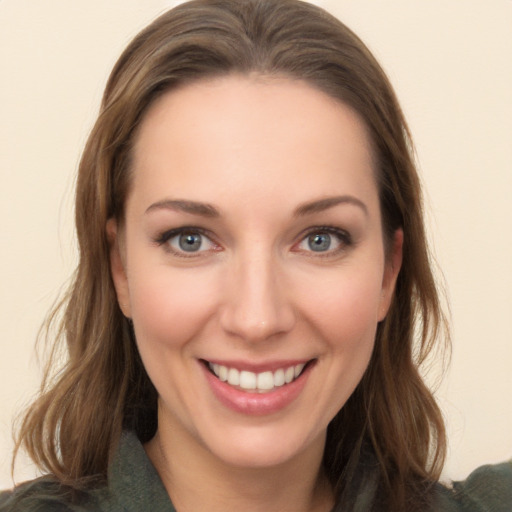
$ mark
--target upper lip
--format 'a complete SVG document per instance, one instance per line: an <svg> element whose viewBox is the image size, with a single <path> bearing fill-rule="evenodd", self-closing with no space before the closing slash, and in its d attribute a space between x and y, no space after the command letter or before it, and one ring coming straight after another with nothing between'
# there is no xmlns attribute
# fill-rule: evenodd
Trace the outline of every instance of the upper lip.
<svg viewBox="0 0 512 512"><path fill-rule="evenodd" d="M287 359L263 362L258 363L240 360L205 359L200 359L206 363L217 364L242 371L249 371L255 373L259 373L267 371L275 371L279 369L283 369L300 364L306 364L315 359L313 358L302 358L300 359Z"/></svg>

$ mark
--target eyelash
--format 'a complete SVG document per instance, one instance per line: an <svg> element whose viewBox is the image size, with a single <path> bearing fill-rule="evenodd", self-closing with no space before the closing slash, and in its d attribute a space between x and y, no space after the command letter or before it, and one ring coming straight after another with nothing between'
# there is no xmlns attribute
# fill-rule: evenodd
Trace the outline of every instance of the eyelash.
<svg viewBox="0 0 512 512"><path fill-rule="evenodd" d="M205 238L214 246L219 247L212 239L211 235L205 230L201 228L190 226L183 226L185 227L176 228L163 233L154 241L160 246L165 246L165 250L166 250L176 256L186 258L193 258L206 251L193 252L191 251L188 255L186 251L180 251L173 248L168 242L178 236L183 234L200 235Z"/></svg>
<svg viewBox="0 0 512 512"><path fill-rule="evenodd" d="M350 233L343 229L332 226L316 226L307 230L301 237L300 241L295 246L305 243L311 235L316 235L327 234L336 238L339 244L339 247L325 251L317 251L309 250L303 251L314 257L330 257L335 256L353 246L354 242Z"/></svg>
<svg viewBox="0 0 512 512"><path fill-rule="evenodd" d="M339 247L325 251L303 250L296 251L301 252L310 253L311 256L318 257L328 257L337 255L353 245L352 236L346 230L331 226L314 226L303 232L299 241L292 246L295 247L307 241L309 236L327 234L335 237L339 243ZM206 251L191 251L188 255L186 251L180 251L173 248L168 242L177 236L185 234L200 235L208 240L214 247L219 247L212 238L208 231L198 227L190 226L179 227L164 232L155 239L155 243L160 246L165 246L166 250L176 256L186 258L193 258ZM218 251L221 248L213 250Z"/></svg>

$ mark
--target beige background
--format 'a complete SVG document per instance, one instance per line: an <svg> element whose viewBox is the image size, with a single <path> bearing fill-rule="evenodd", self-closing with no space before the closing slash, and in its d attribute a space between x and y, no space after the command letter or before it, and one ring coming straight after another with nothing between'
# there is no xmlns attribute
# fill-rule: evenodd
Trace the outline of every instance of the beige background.
<svg viewBox="0 0 512 512"><path fill-rule="evenodd" d="M452 364L438 395L449 426L450 450L445 476L462 479L476 465L512 457L512 37L512 0L329 0L316 2L332 11L363 38L379 58L395 86L414 134L426 189L432 241L446 280L452 309L454 345ZM0 488L10 486L11 423L14 415L36 390L41 373L32 347L39 326L75 263L72 221L72 195L74 175L81 148L95 116L107 74L123 47L146 23L175 2L159 0L0 0L0 241L0 322L2 327L0 367ZM19 480L33 476L31 464L21 459L17 474Z"/></svg>

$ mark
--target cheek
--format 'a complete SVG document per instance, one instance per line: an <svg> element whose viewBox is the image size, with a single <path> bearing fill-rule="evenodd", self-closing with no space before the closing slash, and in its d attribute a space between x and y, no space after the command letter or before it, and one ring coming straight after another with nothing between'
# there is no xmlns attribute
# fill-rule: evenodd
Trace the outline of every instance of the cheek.
<svg viewBox="0 0 512 512"><path fill-rule="evenodd" d="M194 273L175 271L169 268L149 266L138 270L137 274L130 276L130 296L133 321L137 331L139 343L144 343L147 339L173 346L182 344L193 337L196 332L208 321L213 309L213 302L216 296L214 283L206 276L200 276L201 271L196 269Z"/></svg>
<svg viewBox="0 0 512 512"><path fill-rule="evenodd" d="M322 418L321 425L327 425L345 404L361 380L368 366L374 347L380 301L381 277L378 271L370 267L356 271L354 268L339 269L328 277L319 275L309 283L316 282L315 287L302 288L302 317L314 330L312 334L318 340L319 366L322 392L318 392L315 398L318 416Z"/></svg>
<svg viewBox="0 0 512 512"><path fill-rule="evenodd" d="M305 301L304 312L308 315L310 322L316 326L322 332L323 338L329 340L332 349L346 352L353 348L358 349L362 343L373 346L373 342L378 321L378 316L380 309L381 290L379 273L367 269L367 271L358 273L342 272L325 280L317 280L316 286L307 288L302 294Z"/></svg>

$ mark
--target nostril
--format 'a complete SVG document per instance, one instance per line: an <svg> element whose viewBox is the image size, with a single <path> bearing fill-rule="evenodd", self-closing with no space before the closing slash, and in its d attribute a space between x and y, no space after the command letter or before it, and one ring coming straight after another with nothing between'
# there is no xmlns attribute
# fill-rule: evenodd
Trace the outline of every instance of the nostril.
<svg viewBox="0 0 512 512"><path fill-rule="evenodd" d="M238 336L246 341L253 342L264 341L278 335L283 334L292 330L295 323L295 316L293 312L278 308L273 308L266 311L248 310L237 310L235 305L234 310L226 311L221 320L223 329L229 334Z"/></svg>
<svg viewBox="0 0 512 512"><path fill-rule="evenodd" d="M220 311L221 326L226 332L251 342L263 341L277 334L290 331L295 324L296 316L292 302L285 287L280 284L280 280L275 271L273 260L266 254L256 258L253 253L239 262L233 269L225 284L223 304Z"/></svg>

